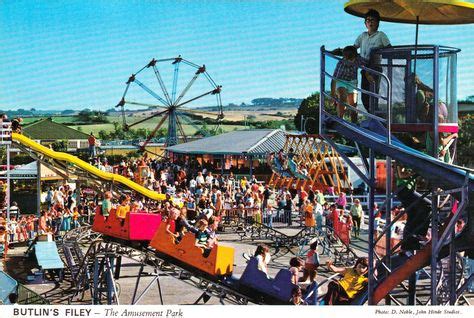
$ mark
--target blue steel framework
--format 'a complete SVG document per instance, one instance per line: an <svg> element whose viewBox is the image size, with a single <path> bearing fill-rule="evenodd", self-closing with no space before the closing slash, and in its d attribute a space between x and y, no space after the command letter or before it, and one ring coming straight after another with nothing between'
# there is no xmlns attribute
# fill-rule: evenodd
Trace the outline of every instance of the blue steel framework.
<svg viewBox="0 0 474 318"><path fill-rule="evenodd" d="M430 182L432 188L431 197L431 222L432 232L430 265L431 269L431 284L431 293L429 302L433 305L439 304L439 260L445 256L448 248L450 270L449 278L449 290L445 292L448 296L444 303L455 304L473 276L469 278L458 289L456 285L456 252L464 249L472 243L474 218L469 204L469 195L473 195L474 179L470 176L471 170L447 165L407 147L391 138L392 112L392 103L391 62L386 65L387 74L362 66L365 71L380 77L386 84L386 95L376 93L373 85L370 93L354 86L357 91L387 102L387 109L384 118L374 115L372 97L369 114L358 108L354 108L326 92L326 78L333 79L326 69L328 59L340 60L323 47L321 49L320 103L319 108L320 123L319 132L333 147L338 147L325 132L329 126L356 143L359 150L359 143L369 147L369 155L365 156L359 151L365 165L366 171L356 170L369 187L369 269L368 300L369 304L375 304L381 299L380 295L386 296L386 303L397 302L388 292L384 293L379 289L391 279L390 275L399 275L400 269L391 268L392 253L399 245L386 249L386 255L376 255L375 246L385 233L385 246L390 247L391 227L402 216L400 215L391 221L391 213L386 213L386 225L381 234L374 237L374 227L373 208L375 189L375 152L386 155L386 166L387 170L385 211L391 211L393 199L401 189L392 190L392 158L412 168ZM355 111L372 120L385 124L386 134L379 135L349 123L328 113L325 108L326 103L334 101L344 104L350 111ZM431 50L433 62L434 101L439 100L439 73L438 69L440 54L456 54L460 50L432 45L422 47L426 50ZM452 217L446 220L444 232L437 227L442 215L438 205L440 195L450 194L461 202ZM416 275L414 271L409 278L408 294L407 303L412 305L421 303L416 297L415 289ZM454 227L458 218L467 211L468 223L461 236L455 238ZM398 50L412 51L413 47L394 47L378 50L380 54L387 53L396 54ZM438 107L434 107L435 111L432 124L434 136L438 136ZM438 138L434 138L434 153L438 147ZM416 203L416 201L405 209L409 211ZM426 194L418 199L423 200Z"/></svg>

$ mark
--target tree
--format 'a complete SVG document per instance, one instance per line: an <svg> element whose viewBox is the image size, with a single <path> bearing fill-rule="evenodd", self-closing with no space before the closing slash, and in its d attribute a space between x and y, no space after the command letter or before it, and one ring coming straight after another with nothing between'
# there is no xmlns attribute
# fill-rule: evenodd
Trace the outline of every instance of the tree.
<svg viewBox="0 0 474 318"><path fill-rule="evenodd" d="M460 124L459 137L457 145L458 152L457 159L459 164L472 168L474 165L474 115L468 114L459 119Z"/></svg>
<svg viewBox="0 0 474 318"><path fill-rule="evenodd" d="M51 145L54 151L65 152L67 151L68 140L58 140L54 142Z"/></svg>
<svg viewBox="0 0 474 318"><path fill-rule="evenodd" d="M98 132L98 136L100 140L109 140L109 135L105 130L101 130Z"/></svg>
<svg viewBox="0 0 474 318"><path fill-rule="evenodd" d="M76 113L76 111L75 110L67 109L63 111L62 110L61 115L72 115Z"/></svg>
<svg viewBox="0 0 474 318"><path fill-rule="evenodd" d="M78 119L80 122L89 123L107 123L109 122L104 112L97 111L93 111L83 110L78 114Z"/></svg>
<svg viewBox="0 0 474 318"><path fill-rule="evenodd" d="M90 122L91 114L90 110L86 109L81 111L80 111L78 115L78 120L82 122Z"/></svg>
<svg viewBox="0 0 474 318"><path fill-rule="evenodd" d="M297 113L294 119L294 123L296 128L306 130L307 133L311 134L315 134L319 133L318 129L319 125L319 105L320 93L316 92L303 100L300 105L298 109ZM301 119L304 115L304 128L301 124Z"/></svg>

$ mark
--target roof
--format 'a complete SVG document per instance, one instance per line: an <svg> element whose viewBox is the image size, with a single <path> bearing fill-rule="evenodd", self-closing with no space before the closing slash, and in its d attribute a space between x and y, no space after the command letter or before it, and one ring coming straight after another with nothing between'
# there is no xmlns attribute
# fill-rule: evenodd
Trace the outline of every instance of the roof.
<svg viewBox="0 0 474 318"><path fill-rule="evenodd" d="M285 141L285 132L280 129L262 129L258 130L244 130L234 131L190 142L168 147L167 150L174 153L193 154L207 154L220 155L231 154L239 155L244 154L265 155L271 152L276 152L283 148Z"/></svg>
<svg viewBox="0 0 474 318"><path fill-rule="evenodd" d="M66 126L66 125L54 122L51 118L47 118L32 123L23 127L22 132L23 134L31 139L38 140L61 140L68 139L83 140L88 138L88 135L84 133Z"/></svg>
<svg viewBox="0 0 474 318"><path fill-rule="evenodd" d="M37 175L37 160L32 162L21 166L19 166L14 169L10 170L10 178L15 179L36 179ZM50 169L44 165L41 165L41 181L50 180L57 180L62 179L58 174ZM0 179L5 179L7 175L7 170L0 172Z"/></svg>

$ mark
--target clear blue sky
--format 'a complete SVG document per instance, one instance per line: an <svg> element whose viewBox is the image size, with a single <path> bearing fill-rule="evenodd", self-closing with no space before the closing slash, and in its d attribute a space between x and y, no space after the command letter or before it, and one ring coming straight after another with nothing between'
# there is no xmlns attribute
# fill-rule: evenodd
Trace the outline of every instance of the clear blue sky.
<svg viewBox="0 0 474 318"><path fill-rule="evenodd" d="M122 95L128 76L143 66L152 58L167 58L180 54L185 58L198 64L205 64L213 79L223 87L222 98L224 104L246 102L257 97L287 97L304 98L319 88L319 49L321 45L331 48L352 44L357 35L364 30L363 19L346 14L343 9L344 0L312 1L228 1L224 0L204 1L120 1L116 0L70 1L26 1L16 0L0 2L0 109L34 108L41 109L90 108L105 110L115 105ZM420 26L420 43L453 46L463 49L458 59L458 96L462 98L474 94L474 24L455 26ZM380 27L389 37L393 45L414 44L415 26L382 22Z"/></svg>

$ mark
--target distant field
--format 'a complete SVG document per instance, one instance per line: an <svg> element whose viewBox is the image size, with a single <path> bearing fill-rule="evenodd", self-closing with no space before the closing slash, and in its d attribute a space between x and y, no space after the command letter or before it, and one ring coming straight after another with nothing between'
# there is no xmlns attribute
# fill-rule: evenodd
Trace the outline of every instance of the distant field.
<svg viewBox="0 0 474 318"><path fill-rule="evenodd" d="M113 131L113 124L97 124L93 125L80 125L68 126L70 127L88 134L91 132L97 135L101 130L105 130L107 133ZM140 124L135 127L136 129L141 128L145 128L151 130L155 128L158 122L159 121L151 121L148 123L144 123ZM236 130L241 130L246 128L240 125L221 125L225 132ZM196 128L190 125L182 125L186 135L193 135L197 130ZM165 128L168 128L166 123L162 126Z"/></svg>
<svg viewBox="0 0 474 318"><path fill-rule="evenodd" d="M235 111L236 110L224 112L225 120L230 121L243 121L250 116L254 116L249 120L255 122L277 120L283 120L295 115L296 111L293 107L292 109L264 110L258 111L247 110ZM77 117L75 116L53 116L53 121L59 123L73 124L70 127L88 134L91 132L97 135L102 130L106 131L107 133L113 131L113 122L117 122L121 124L123 120L120 112L116 112L107 117L110 123L100 124L81 125L72 123L78 122ZM126 115L126 120L128 124L132 123L149 116L156 111L145 110L142 112L137 112ZM134 129L144 128L148 130L153 130L160 120L159 117L149 120L134 127ZM246 127L242 125L221 125L221 126L225 132L236 130L246 129ZM193 135L197 130L194 126L183 123L184 132L188 135ZM24 119L24 123L27 124L46 117L28 117ZM166 129L168 125L166 121L162 127ZM212 117L214 116L203 114L204 117ZM196 124L199 128L202 125L198 123Z"/></svg>
<svg viewBox="0 0 474 318"><path fill-rule="evenodd" d="M69 123L77 121L77 117L73 116L63 116L65 117L60 116L54 117L53 115L53 121L59 123ZM39 120L47 118L48 117L24 117L23 120L24 124L28 124Z"/></svg>
<svg viewBox="0 0 474 318"><path fill-rule="evenodd" d="M280 115L272 114L272 111L229 111L225 112L225 120L234 121L243 121L246 117L251 116L255 116L255 120L254 118L253 121L264 121L281 120L288 119L289 116L293 116L296 114L296 110L286 110L282 111L278 111L282 114Z"/></svg>
<svg viewBox="0 0 474 318"><path fill-rule="evenodd" d="M289 109L267 110L261 110L255 111L247 109L245 110L240 110L224 111L224 120L235 121L243 121L244 117L251 116L255 116L254 121L258 121L281 120L286 119L295 115L297 111L295 108L287 108ZM137 120L151 115L154 111L142 111L144 112L139 112L127 115L127 119L133 120ZM114 116L108 116L107 118L111 121L122 121L121 113L118 113ZM210 118L214 117L206 114L201 114L205 117Z"/></svg>

